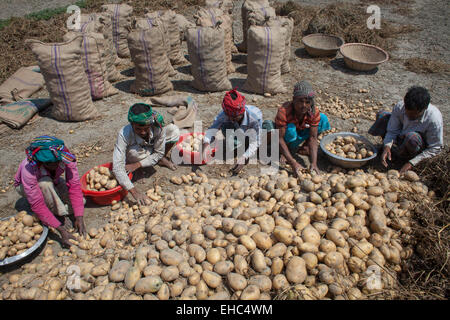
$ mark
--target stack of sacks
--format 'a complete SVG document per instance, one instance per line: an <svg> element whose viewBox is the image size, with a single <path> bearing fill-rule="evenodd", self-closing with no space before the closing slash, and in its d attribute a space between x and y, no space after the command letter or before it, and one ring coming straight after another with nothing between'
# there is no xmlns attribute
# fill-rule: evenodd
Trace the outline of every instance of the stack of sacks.
<svg viewBox="0 0 450 320"><path fill-rule="evenodd" d="M112 29L112 37L117 54L121 58L126 58L130 57L130 53L129 49L127 45L127 39L130 29L131 29L132 19L131 15L133 11L132 7L126 4L109 4L101 6L103 10L111 15Z"/></svg>
<svg viewBox="0 0 450 320"><path fill-rule="evenodd" d="M248 32L248 46L247 67L248 75L245 83L243 89L250 92L262 94L268 93L271 94L284 93L288 91L284 86L281 79L281 67L285 51L285 45L286 29L281 27L251 26Z"/></svg>
<svg viewBox="0 0 450 320"><path fill-rule="evenodd" d="M235 69L232 62L232 52L231 48L233 44L232 32L232 28L231 21L229 15L224 14L222 10L215 8L200 8L194 17L195 21L198 26L207 27L213 27L217 25L219 28L223 29L225 38L224 44L225 54L225 60L227 67L227 73L234 73Z"/></svg>
<svg viewBox="0 0 450 320"><path fill-rule="evenodd" d="M157 95L172 90L173 86L169 78L169 63L166 50L164 43L163 34L158 26L147 30L140 30L132 31L128 37L128 45L131 55L131 59L135 66L135 74L136 80L131 84L130 91L145 96Z"/></svg>
<svg viewBox="0 0 450 320"><path fill-rule="evenodd" d="M65 121L82 121L99 117L99 114L92 101L89 83L82 60L81 45L83 41L83 37L79 36L70 41L62 43L51 43L47 44L37 40L26 40L26 44L30 47L36 58L42 74L45 80L46 86L53 104L52 111L52 115L55 119Z"/></svg>
<svg viewBox="0 0 450 320"><path fill-rule="evenodd" d="M232 29L233 23L233 1L231 0L206 0L205 5L206 8L216 8L221 9L224 13L225 14L229 16L231 24L231 37L232 41L231 50L232 53L238 53L238 51L234 43L233 28Z"/></svg>
<svg viewBox="0 0 450 320"><path fill-rule="evenodd" d="M171 64L169 60L170 45L169 36L166 27L160 18L150 18L139 18L134 21L134 28L140 30L148 30L154 28L158 28L158 30L161 34L163 41L162 45L164 46L165 51L167 58L168 56L167 62L168 66L167 66L170 77L177 75L176 71Z"/></svg>
<svg viewBox="0 0 450 320"><path fill-rule="evenodd" d="M163 22L167 30L171 47L169 53L169 57L170 61L174 66L183 64L187 63L186 59L183 56L181 46L180 31L178 26L175 12L171 10L165 10L161 11L153 12L145 14L147 18L160 18Z"/></svg>
<svg viewBox="0 0 450 320"><path fill-rule="evenodd" d="M263 25L268 19L276 17L275 9L271 7L268 0L246 0L243 4L241 11L243 26L243 41L238 47L239 51L243 52L247 52L247 44L248 30L251 25ZM252 13L252 21L250 25L249 16Z"/></svg>
<svg viewBox="0 0 450 320"><path fill-rule="evenodd" d="M227 67L225 61L224 36L224 30L219 27L197 27L188 29L187 38L187 42L189 55L189 59L191 63L191 72L194 78L192 86L201 91L222 91L231 89L231 84L227 77Z"/></svg>
<svg viewBox="0 0 450 320"><path fill-rule="evenodd" d="M69 32L64 35L64 41L68 41L79 36L82 36L82 44L81 57L84 65L84 69L88 79L92 99L95 100L110 96L118 93L119 91L111 85L111 84L108 80L107 65L106 67L107 56L105 48L106 42L102 34L90 32Z"/></svg>
<svg viewBox="0 0 450 320"><path fill-rule="evenodd" d="M105 42L104 47L105 53L107 75L108 81L117 81L122 79L124 77L117 71L116 67L121 61L117 54L112 36L112 26L111 17L109 13L106 12L102 13L95 13L87 15L85 14L81 14L81 27L79 31L85 33L100 33L104 36Z"/></svg>

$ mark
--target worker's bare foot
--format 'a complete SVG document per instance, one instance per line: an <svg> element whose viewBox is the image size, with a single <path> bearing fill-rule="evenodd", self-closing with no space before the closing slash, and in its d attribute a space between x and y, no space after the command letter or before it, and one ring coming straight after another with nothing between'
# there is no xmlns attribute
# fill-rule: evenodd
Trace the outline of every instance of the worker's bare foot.
<svg viewBox="0 0 450 320"><path fill-rule="evenodd" d="M172 163L169 159L164 156L159 162L158 165L166 167L173 171L175 171L177 169L176 165Z"/></svg>

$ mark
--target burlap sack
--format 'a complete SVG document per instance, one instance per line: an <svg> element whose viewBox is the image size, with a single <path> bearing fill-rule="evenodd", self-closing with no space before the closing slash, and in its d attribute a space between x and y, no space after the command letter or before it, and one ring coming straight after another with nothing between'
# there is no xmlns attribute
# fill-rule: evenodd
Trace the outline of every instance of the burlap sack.
<svg viewBox="0 0 450 320"><path fill-rule="evenodd" d="M130 53L127 44L127 38L131 28L132 19L131 15L133 11L132 7L126 4L108 4L102 6L102 9L110 14L111 14L112 28L112 36L114 44L118 57L122 58L126 58L130 57Z"/></svg>
<svg viewBox="0 0 450 320"><path fill-rule="evenodd" d="M248 33L248 46L247 67L248 77L242 89L250 92L262 94L267 93L274 94L287 92L281 79L281 65L283 61L286 29L279 27L272 27L250 26Z"/></svg>
<svg viewBox="0 0 450 320"><path fill-rule="evenodd" d="M56 120L71 121L82 121L95 118L100 116L92 101L90 91L89 84L81 58L81 49L82 37L77 37L70 41L63 43L46 43L36 40L26 40L26 44L30 47L36 58L45 80L46 86L53 104L52 109L52 115Z"/></svg>
<svg viewBox="0 0 450 320"><path fill-rule="evenodd" d="M231 47L233 42L232 35L232 28L231 21L230 17L221 10L217 8L200 8L194 16L197 26L208 27L214 27L218 23L218 27L224 30L225 41L224 42L225 56L225 60L227 67L227 73L229 74L235 72L234 66L232 62L232 56Z"/></svg>
<svg viewBox="0 0 450 320"><path fill-rule="evenodd" d="M117 89L112 86L108 79L106 64L106 59L105 40L102 34L96 33L68 32L63 37L64 41L69 41L78 36L82 36L82 45L81 58L83 62L86 75L87 75L91 94L93 100L99 99L120 93Z"/></svg>
<svg viewBox="0 0 450 320"><path fill-rule="evenodd" d="M234 53L238 53L238 49L236 47L234 43L234 34L233 27L232 27L234 22L233 15L233 1L231 0L206 0L205 5L206 8L218 8L222 10L223 12L229 16L231 28L231 52Z"/></svg>
<svg viewBox="0 0 450 320"><path fill-rule="evenodd" d="M168 113L173 114L173 118L172 120L175 125L180 128L188 128L192 127L195 121L198 109L198 106L191 96L163 96L159 97L152 97L149 102L154 105L169 107L173 107L175 109L173 111L169 110Z"/></svg>
<svg viewBox="0 0 450 320"><path fill-rule="evenodd" d="M135 66L135 75L136 79L132 84L130 88L132 92L147 96L160 94L168 91L173 90L173 86L169 79L168 67L168 60L165 49L163 45L163 38L162 34L158 28L154 28L147 30L140 30L132 31L128 37L128 45L130 49L131 59Z"/></svg>
<svg viewBox="0 0 450 320"><path fill-rule="evenodd" d="M167 66L170 78L177 75L177 71L173 67L170 62L168 54L170 50L170 45L168 33L166 28L164 24L160 18L150 18L141 18L135 19L134 24L134 28L140 30L148 30L152 28L157 28L161 34L163 40L162 45L164 46L165 52L168 58L168 66Z"/></svg>
<svg viewBox="0 0 450 320"><path fill-rule="evenodd" d="M24 99L30 97L34 93L41 89L45 83L44 79L41 73L32 71L39 68L36 66L32 66L28 67L22 67L18 70L0 85L0 105L5 104Z"/></svg>
<svg viewBox="0 0 450 320"><path fill-rule="evenodd" d="M106 64L107 76L108 81L116 81L120 80L124 78L118 71L116 68L117 62L120 60L117 55L112 36L112 26L111 15L106 12L102 12L104 13L81 14L81 25L80 31L84 33L86 32L93 33L100 33L104 36L105 42L104 47Z"/></svg>
<svg viewBox="0 0 450 320"><path fill-rule="evenodd" d="M231 84L227 77L227 72L225 60L224 39L224 30L217 27L197 27L188 29L187 40L189 59L191 63L191 72L194 78L192 83L193 87L201 91L222 91L231 89Z"/></svg>
<svg viewBox="0 0 450 320"><path fill-rule="evenodd" d="M15 102L2 106L0 106L0 122L4 122L9 126L15 129L19 129L27 123L40 111L48 107L52 102L48 99L36 99L34 100L27 100Z"/></svg>
<svg viewBox="0 0 450 320"><path fill-rule="evenodd" d="M294 22L292 18L288 17L278 16L270 19L266 24L268 26L282 27L286 29L285 50L281 67L281 74L284 74L290 72L290 62L289 62L291 54L291 42L292 34L294 26Z"/></svg>
<svg viewBox="0 0 450 320"><path fill-rule="evenodd" d="M181 47L180 33L176 18L175 12L171 10L164 10L160 11L148 13L147 12L146 17L151 18L160 18L163 22L166 27L169 37L170 44L171 48L170 47L169 57L171 64L175 66L187 63L187 62L183 55Z"/></svg>
<svg viewBox="0 0 450 320"><path fill-rule="evenodd" d="M247 44L248 30L251 25L261 25L265 23L269 18L276 16L275 9L271 7L268 0L246 0L243 4L241 9L241 13L243 25L243 42L237 46L240 52L247 52ZM253 17L252 24L250 24L248 15L253 12Z"/></svg>
<svg viewBox="0 0 450 320"><path fill-rule="evenodd" d="M180 14L176 14L176 21L179 29L180 35L180 39L183 40L181 41L186 40L186 33L188 28L196 27L195 26L195 24L187 20L186 17Z"/></svg>

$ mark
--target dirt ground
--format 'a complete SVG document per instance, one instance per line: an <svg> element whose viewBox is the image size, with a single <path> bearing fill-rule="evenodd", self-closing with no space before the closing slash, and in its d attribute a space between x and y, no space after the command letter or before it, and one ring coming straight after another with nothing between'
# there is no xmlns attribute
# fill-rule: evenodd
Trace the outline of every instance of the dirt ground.
<svg viewBox="0 0 450 320"><path fill-rule="evenodd" d="M383 19L387 19L399 24L409 24L420 27L421 31L401 35L396 41L397 48L391 53L391 59L379 67L375 72L359 73L346 69L341 55L328 59L313 59L306 54L299 39L292 39L291 72L283 76L283 81L289 93L268 97L244 92L249 104L256 105L262 110L264 119L274 119L279 104L290 99L294 83L302 79L308 79L317 91L320 98L326 99L330 96L336 96L349 101L381 101L387 109L403 98L409 86L420 85L430 89L433 104L439 107L444 117L444 140L448 145L450 111L448 87L450 78L449 73L420 74L409 71L404 65L404 60L413 57L426 58L450 64L448 19L450 8L446 0L415 0L403 16L396 6L380 4ZM13 178L19 164L25 157L24 151L32 138L45 134L50 134L63 139L71 150L84 150L89 153L89 157L79 158L79 169L80 175L96 165L111 161L114 144L120 128L127 124L126 116L129 106L136 102L149 100L127 92L129 85L133 78L130 65L122 67L124 75L131 76L126 80L115 84L120 90L119 94L94 103L102 115L102 119L77 123L58 122L50 118L44 111L36 121L19 130L8 129L0 134L1 165L0 186L5 192L0 193L0 217L9 216L26 207L26 201L18 196L11 184ZM191 78L189 64L178 68L178 74L172 78L175 89L170 95L191 95L199 104L198 120L202 120L205 128L211 124L214 117L220 110L224 92L208 93L199 92L189 86ZM142 174L136 186L142 190L146 190L157 184L161 185L164 191L172 187L167 179L174 174L179 175L192 171L192 166L180 166L176 173L165 168L157 167ZM109 207L99 207L88 201L85 214L88 227L102 225L109 211ZM234 87L241 88L246 78L245 54L235 54L232 59L238 72L228 75ZM239 43L242 38L242 24L240 20L240 7L243 1L236 1L234 12L234 24L235 42ZM354 125L350 119L344 120L330 115L331 125L343 131L349 131ZM222 166L201 166L201 170L213 177L218 177L224 171ZM259 174L259 166L249 166L240 173L240 177ZM362 118L357 131L366 136L371 122ZM325 6L336 1L325 1L303 0L302 4ZM319 164L320 170L327 170L330 164L322 155ZM156 108L166 119L170 122L171 117L165 108ZM37 93L34 97L49 97L45 89ZM359 89L368 89L369 93L359 93ZM184 41L183 48L187 56L187 47ZM0 9L6 5L2 1ZM7 4L8 8L17 4Z"/></svg>

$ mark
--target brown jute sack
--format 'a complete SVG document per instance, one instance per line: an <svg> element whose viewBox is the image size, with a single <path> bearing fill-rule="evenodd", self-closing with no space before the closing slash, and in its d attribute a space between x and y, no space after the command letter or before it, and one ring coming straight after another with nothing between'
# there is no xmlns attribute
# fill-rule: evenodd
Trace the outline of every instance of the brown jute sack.
<svg viewBox="0 0 450 320"><path fill-rule="evenodd" d="M281 74L284 74L290 72L290 62L289 62L291 54L291 42L292 34L294 26L294 22L292 18L279 16L270 19L266 24L267 26L282 27L286 29L285 50L281 67Z"/></svg>
<svg viewBox="0 0 450 320"><path fill-rule="evenodd" d="M194 16L195 21L198 26L207 27L214 27L217 23L218 27L224 30L224 35L225 39L224 43L225 55L225 60L227 67L227 73L233 73L235 70L234 66L232 62L232 56L231 47L233 43L232 34L232 28L231 21L230 17L221 10L217 8L200 8Z"/></svg>
<svg viewBox="0 0 450 320"><path fill-rule="evenodd" d="M271 7L268 0L246 0L243 4L241 9L241 13L243 25L243 42L237 46L240 52L247 52L247 42L248 30L251 25L261 25L265 23L265 21L272 17L276 17L275 9ZM253 18L252 24L250 24L248 17L249 13L254 13Z"/></svg>
<svg viewBox="0 0 450 320"><path fill-rule="evenodd" d="M243 88L246 91L262 94L267 93L274 94L288 92L284 86L281 79L281 66L284 54L285 38L286 28L274 27L250 26L248 33L248 49L247 64L248 76Z"/></svg>
<svg viewBox="0 0 450 320"><path fill-rule="evenodd" d="M118 93L118 90L112 86L108 79L106 64L105 40L102 34L98 33L69 32L64 35L64 41L69 41L78 36L82 36L82 44L81 57L84 65L84 69L88 78L88 79L92 100L101 99Z"/></svg>
<svg viewBox="0 0 450 320"><path fill-rule="evenodd" d="M197 27L188 29L187 40L189 59L191 63L191 72L194 78L192 83L193 87L201 91L222 91L231 89L231 84L227 76L227 72L225 60L224 41L224 30L217 27Z"/></svg>
<svg viewBox="0 0 450 320"><path fill-rule="evenodd" d="M185 16L180 14L176 14L176 19L180 34L180 39L183 40L181 41L186 40L186 33L188 28L195 27L195 24L186 19L186 17Z"/></svg>
<svg viewBox="0 0 450 320"><path fill-rule="evenodd" d="M0 105L6 104L26 98L30 97L34 93L41 89L45 83L44 79L41 73L32 70L39 68L36 66L32 66L30 67L21 67L12 75L0 85Z"/></svg>
<svg viewBox="0 0 450 320"><path fill-rule="evenodd" d="M136 79L131 85L130 90L135 93L142 95L148 96L161 94L168 91L173 90L173 86L169 79L168 64L168 60L164 46L162 45L163 41L162 33L156 27L148 30L140 30L132 31L128 37L128 45L130 49L131 59L135 66L135 75Z"/></svg>
<svg viewBox="0 0 450 320"><path fill-rule="evenodd" d="M139 18L134 21L134 25L135 29L142 30L148 30L152 28L157 28L161 34L163 41L161 45L164 45L165 52L168 58L168 54L170 50L170 44L168 35L167 30L164 24L161 19L157 18L150 18ZM170 77L177 75L177 71L173 67L167 58L168 66L167 66Z"/></svg>
<svg viewBox="0 0 450 320"><path fill-rule="evenodd" d="M118 57L122 58L126 58L130 57L130 53L127 44L127 37L131 29L131 25L132 19L131 15L133 11L132 7L126 4L109 4L105 5L102 5L102 9L110 14L111 14L112 30L112 37L113 41Z"/></svg>
<svg viewBox="0 0 450 320"><path fill-rule="evenodd" d="M163 10L161 11L147 13L145 17L152 18L160 18L163 22L167 30L169 37L170 44L171 48L170 47L169 57L171 64L175 66L187 63L187 60L184 58L181 47L180 31L177 23L176 16L175 12L171 10Z"/></svg>
<svg viewBox="0 0 450 320"><path fill-rule="evenodd" d="M206 0L205 5L206 8L217 8L221 9L224 13L228 15L230 19L231 31L231 52L234 53L238 53L238 51L234 43L234 34L232 26L234 21L233 16L233 9L234 5L232 0Z"/></svg>
<svg viewBox="0 0 450 320"><path fill-rule="evenodd" d="M36 58L45 80L46 86L53 104L52 109L52 115L55 119L65 121L82 121L95 118L100 116L92 101L90 91L89 84L81 58L81 49L82 37L77 37L70 41L63 43L46 43L36 40L26 40L26 44L30 47Z"/></svg>
<svg viewBox="0 0 450 320"><path fill-rule="evenodd" d="M108 76L108 81L117 81L123 79L123 77L116 68L117 63L116 62L120 60L117 55L112 36L112 26L111 15L106 12L101 13L81 14L81 25L80 32L88 32L99 33L103 34L105 41L104 47L106 58L106 68Z"/></svg>

